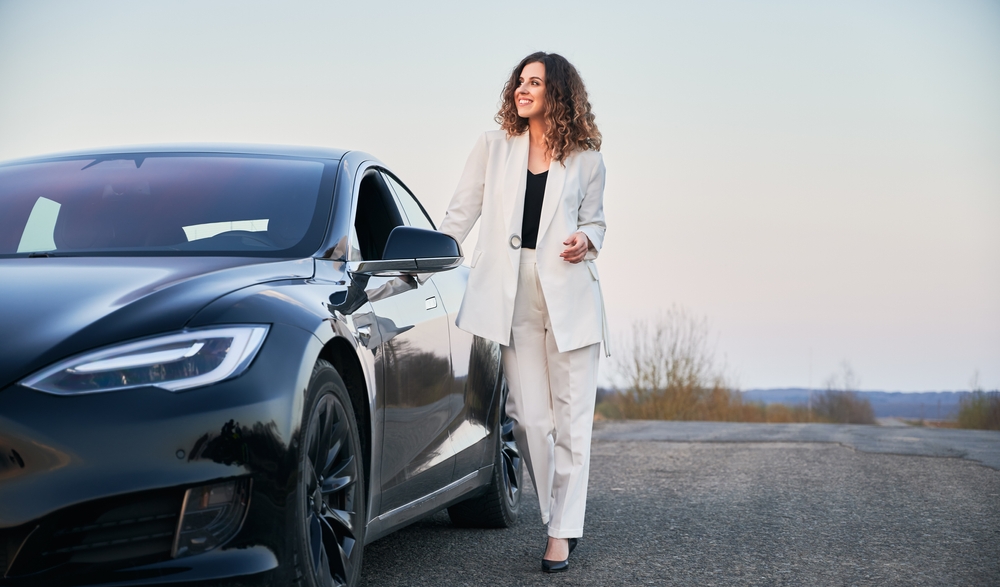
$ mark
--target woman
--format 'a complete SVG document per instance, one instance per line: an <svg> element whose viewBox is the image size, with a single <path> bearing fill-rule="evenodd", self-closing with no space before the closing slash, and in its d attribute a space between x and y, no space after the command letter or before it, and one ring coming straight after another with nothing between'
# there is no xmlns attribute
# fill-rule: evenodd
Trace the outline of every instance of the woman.
<svg viewBox="0 0 1000 587"><path fill-rule="evenodd" d="M509 390L506 411L515 422L515 434L538 494L543 523L548 525L548 542L541 565L546 573L568 570L568 558L583 530L600 342L607 342L603 303L595 263L606 229L603 212L605 168L599 151L601 140L581 77L563 56L539 52L527 56L514 69L502 92L502 104L496 119L502 129L482 134L469 158L440 230L463 242L477 219L482 218L478 243L470 258L471 273L456 324L465 331L499 342Z"/></svg>

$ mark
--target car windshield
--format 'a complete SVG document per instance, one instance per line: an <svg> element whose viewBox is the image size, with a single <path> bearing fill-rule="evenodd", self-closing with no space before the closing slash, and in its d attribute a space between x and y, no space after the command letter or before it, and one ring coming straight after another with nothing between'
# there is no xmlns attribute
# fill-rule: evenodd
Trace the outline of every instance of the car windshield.
<svg viewBox="0 0 1000 587"><path fill-rule="evenodd" d="M176 154L132 154L62 159L0 166L0 256L97 255L193 255L308 256L320 246L330 199L319 197L326 164L316 160L255 156Z"/></svg>

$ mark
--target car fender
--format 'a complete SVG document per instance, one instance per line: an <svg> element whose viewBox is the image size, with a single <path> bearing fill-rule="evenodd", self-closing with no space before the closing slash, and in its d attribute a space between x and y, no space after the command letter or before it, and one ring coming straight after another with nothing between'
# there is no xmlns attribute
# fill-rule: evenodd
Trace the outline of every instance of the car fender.
<svg viewBox="0 0 1000 587"><path fill-rule="evenodd" d="M300 391L306 389L313 366L321 358L332 359L329 353L341 352L348 347L360 371L367 403L366 426L371 441L367 464L370 508L377 509L377 493L370 490L380 485L377 476L380 469L382 424L380 398L378 392L376 357L378 336L366 337L361 333L377 331L373 312L362 291L355 292L343 263L315 259L317 271L312 279L291 279L254 285L232 292L213 301L192 318L187 326L194 327L232 323L278 323L295 327L312 334L317 344L311 345L302 357L298 373L307 379L303 382L297 382L295 388ZM301 414L304 396L298 391L293 399L292 414ZM344 300L361 300L347 304ZM349 374L340 373L347 380Z"/></svg>

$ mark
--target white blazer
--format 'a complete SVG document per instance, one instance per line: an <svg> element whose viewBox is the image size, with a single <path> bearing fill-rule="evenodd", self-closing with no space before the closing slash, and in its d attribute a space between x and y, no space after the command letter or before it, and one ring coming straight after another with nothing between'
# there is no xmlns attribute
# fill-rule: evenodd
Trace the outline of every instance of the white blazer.
<svg viewBox="0 0 1000 587"><path fill-rule="evenodd" d="M466 292L456 322L460 329L509 346L520 258L520 239L529 147L528 132L508 139L505 130L485 132L473 148L439 230L463 242L477 220L482 217L478 243L469 260L471 268ZM603 207L605 168L601 154L596 151L577 151L565 158L563 164L553 160L550 164L545 187L536 247L538 274L558 350L564 352L604 341L608 353L607 327L598 273L595 263L606 229ZM575 264L564 261L559 255L565 248L564 241L577 230L586 234L592 244L583 262Z"/></svg>

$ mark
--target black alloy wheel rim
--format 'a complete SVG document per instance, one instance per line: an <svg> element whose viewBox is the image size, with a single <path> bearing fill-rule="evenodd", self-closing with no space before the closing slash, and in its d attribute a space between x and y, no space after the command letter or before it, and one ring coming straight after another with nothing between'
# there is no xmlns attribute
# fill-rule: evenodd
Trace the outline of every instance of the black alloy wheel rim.
<svg viewBox="0 0 1000 587"><path fill-rule="evenodd" d="M311 569L318 585L325 587L346 585L359 561L353 555L361 525L357 459L349 425L344 406L332 394L326 394L316 405L307 428L305 474L305 527L308 540Z"/></svg>
<svg viewBox="0 0 1000 587"><path fill-rule="evenodd" d="M514 421L507 415L505 407L507 394L507 389L505 384L503 408L501 415L501 451L503 475L503 489L509 505L513 506L518 503L520 487L520 480L518 476L521 460L520 452L517 446L513 431Z"/></svg>

